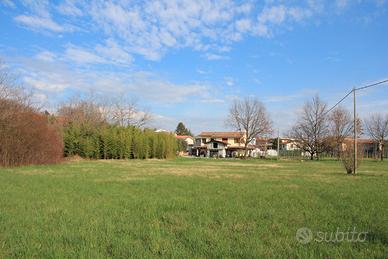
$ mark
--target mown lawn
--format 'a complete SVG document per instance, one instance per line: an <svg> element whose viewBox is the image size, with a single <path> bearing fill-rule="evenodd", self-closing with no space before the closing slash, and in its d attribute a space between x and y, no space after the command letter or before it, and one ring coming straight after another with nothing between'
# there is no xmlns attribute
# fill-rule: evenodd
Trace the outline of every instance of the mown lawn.
<svg viewBox="0 0 388 259"><path fill-rule="evenodd" d="M388 162L364 161L358 176L347 176L339 162L333 161L318 162L274 161L251 160L247 161L229 160L177 159L173 160L121 161L81 161L48 166L35 166L0 170L0 257L54 257L71 258L142 257L187 258L264 257L295 258L321 257L385 258L388 254ZM296 231L302 227L310 228L315 238L318 232L327 233L358 231L367 232L365 242L319 242L315 239L305 245L296 240Z"/></svg>

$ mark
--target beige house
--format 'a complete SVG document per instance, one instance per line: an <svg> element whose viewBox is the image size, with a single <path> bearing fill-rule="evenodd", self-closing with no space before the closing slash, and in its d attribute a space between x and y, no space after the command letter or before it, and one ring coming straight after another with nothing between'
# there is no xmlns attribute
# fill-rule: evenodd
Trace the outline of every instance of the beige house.
<svg viewBox="0 0 388 259"><path fill-rule="evenodd" d="M244 149L244 141L245 137L243 133L239 132L203 132L196 136L195 139L194 145L191 153L195 156L214 157L219 157L223 158L228 157L235 157L243 153ZM255 148L252 144L248 145L249 153Z"/></svg>
<svg viewBox="0 0 388 259"><path fill-rule="evenodd" d="M175 135L176 139L179 139L185 141L187 146L186 151L187 152L186 155L188 154L192 154L192 150L194 143L194 138L191 136L185 136Z"/></svg>

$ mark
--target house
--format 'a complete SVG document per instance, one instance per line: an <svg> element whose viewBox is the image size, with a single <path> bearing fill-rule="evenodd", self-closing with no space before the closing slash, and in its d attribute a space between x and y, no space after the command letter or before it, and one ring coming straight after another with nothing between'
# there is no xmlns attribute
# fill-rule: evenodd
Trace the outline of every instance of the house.
<svg viewBox="0 0 388 259"><path fill-rule="evenodd" d="M299 148L297 140L290 138L280 138L279 143L279 148L280 150L291 151L298 150L301 148Z"/></svg>
<svg viewBox="0 0 388 259"><path fill-rule="evenodd" d="M255 148L257 148L253 151L252 156L257 157L264 157L268 155L271 156L277 156L276 150L275 152L273 149L273 139L269 138L255 138Z"/></svg>
<svg viewBox="0 0 388 259"><path fill-rule="evenodd" d="M264 151L268 150L273 149L273 139L269 138L256 138L255 140L255 144L256 148L261 149L259 150Z"/></svg>
<svg viewBox="0 0 388 259"><path fill-rule="evenodd" d="M195 141L192 150L192 154L196 156L213 157L219 157L223 158L228 157L236 157L244 153L244 141L245 137L244 133L240 132L203 132L195 137ZM254 143L250 143L248 146L248 156L254 148Z"/></svg>
<svg viewBox="0 0 388 259"><path fill-rule="evenodd" d="M361 151L363 155L363 157L374 157L378 156L379 150L379 146L377 142L371 139L357 139L358 146L360 150L359 149L359 153ZM353 146L353 138L349 137L347 138L345 138L343 143L342 144L341 148L342 150L346 150L348 146Z"/></svg>
<svg viewBox="0 0 388 259"><path fill-rule="evenodd" d="M183 140L186 144L186 150L188 154L192 154L192 150L194 143L194 138L192 136L184 135L175 135L176 139L178 139Z"/></svg>

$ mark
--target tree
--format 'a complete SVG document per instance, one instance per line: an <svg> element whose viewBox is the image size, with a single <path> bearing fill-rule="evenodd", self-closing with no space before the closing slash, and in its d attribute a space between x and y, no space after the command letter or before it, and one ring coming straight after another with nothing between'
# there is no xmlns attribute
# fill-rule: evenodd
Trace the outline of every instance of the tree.
<svg viewBox="0 0 388 259"><path fill-rule="evenodd" d="M83 99L74 98L67 103L60 106L58 110L57 114L64 119L65 124L71 123L78 126L82 126L91 130L95 129L106 122L106 120L102 111L101 107L93 97L88 97L87 99Z"/></svg>
<svg viewBox="0 0 388 259"><path fill-rule="evenodd" d="M353 118L350 112L346 109L340 106L336 107L331 113L329 117L329 133L330 145L334 148L338 158L340 158L342 149L342 145L347 137L349 137L353 134L354 124ZM358 118L356 124L358 136L362 134L361 122Z"/></svg>
<svg viewBox="0 0 388 259"><path fill-rule="evenodd" d="M252 97L246 97L245 99L241 100L238 99L234 100L229 110L229 114L227 119L226 124L230 126L244 135L243 141L244 147L244 159L246 159L248 150L248 146L256 137L263 136L272 132L272 123L266 110L264 105L256 98Z"/></svg>
<svg viewBox="0 0 388 259"><path fill-rule="evenodd" d="M146 111L140 111L138 107L137 103L134 99L130 99L123 97L112 99L104 106L105 113L110 122L116 125L123 126L129 126L144 127L148 123L149 123L152 118L151 114Z"/></svg>
<svg viewBox="0 0 388 259"><path fill-rule="evenodd" d="M292 128L289 134L291 138L296 139L299 146L302 150L310 154L310 159L313 160L315 155L319 160L319 154L325 150L325 140L328 135L329 131L328 120L326 115L327 111L327 104L322 101L319 96L315 96L311 101L305 103L296 123Z"/></svg>
<svg viewBox="0 0 388 259"><path fill-rule="evenodd" d="M384 147L388 137L388 113L384 116L380 114L373 114L370 118L365 120L365 126L367 131L372 138L377 142L379 146L380 156L381 161L383 161L384 155Z"/></svg>
<svg viewBox="0 0 388 259"><path fill-rule="evenodd" d="M189 129L187 129L183 123L184 122L179 122L176 128L175 133L179 136L193 136L193 135Z"/></svg>
<svg viewBox="0 0 388 259"><path fill-rule="evenodd" d="M56 125L50 123L48 117L32 106L30 97L23 88L17 86L10 76L10 72L6 71L0 64L0 166L14 166L34 164L40 164L55 163L60 161L63 155L63 148L61 136Z"/></svg>

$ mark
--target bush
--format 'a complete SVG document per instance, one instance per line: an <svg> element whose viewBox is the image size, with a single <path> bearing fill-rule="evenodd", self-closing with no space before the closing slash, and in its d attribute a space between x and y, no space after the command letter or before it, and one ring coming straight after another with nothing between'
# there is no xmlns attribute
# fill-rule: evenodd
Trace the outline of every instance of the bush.
<svg viewBox="0 0 388 259"><path fill-rule="evenodd" d="M58 129L55 124L49 123L49 118L36 110L17 100L9 99L0 99L0 166L16 166L34 164L40 164L57 163L63 158L63 141Z"/></svg>
<svg viewBox="0 0 388 259"><path fill-rule="evenodd" d="M340 156L347 174L354 174L354 149L353 145L348 145L346 149L341 152ZM362 151L362 146L359 145L357 149L358 150L356 159L357 159L356 163L356 167L359 168L363 156Z"/></svg>

